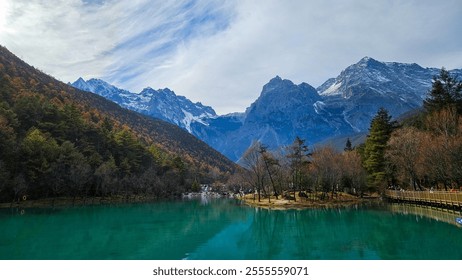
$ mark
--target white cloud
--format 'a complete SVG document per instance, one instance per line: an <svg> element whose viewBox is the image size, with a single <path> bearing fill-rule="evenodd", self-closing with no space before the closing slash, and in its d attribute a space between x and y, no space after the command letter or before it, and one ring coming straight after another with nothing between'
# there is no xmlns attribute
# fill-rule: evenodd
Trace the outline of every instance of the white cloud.
<svg viewBox="0 0 462 280"><path fill-rule="evenodd" d="M415 62L427 67L462 68L462 40L460 34L462 6L458 0L430 1L369 1L365 0L347 1L321 0L209 1L150 1L146 0L98 1L90 4L79 1L8 0L6 21L0 19L0 42L30 63L65 81L72 81L79 76L103 78L119 86L137 91L146 86L171 88L178 94L214 107L220 113L242 111L256 99L264 83L276 75L298 82L307 82L317 87L328 78L338 75L341 70L367 55L383 61Z"/></svg>
<svg viewBox="0 0 462 280"><path fill-rule="evenodd" d="M219 111L227 112L238 109L242 110L256 99L264 83L277 74L298 83L305 81L317 87L328 78L338 75L342 69L367 55L386 61L418 62L430 66L440 67L440 63L436 59L443 45L456 41L457 27L451 27L456 21L460 22L458 14L461 10L455 2L421 3L394 1L326 1L265 1L263 6L261 2L249 1L241 1L237 8L237 16L229 29L214 36L197 40L178 50L169 69L154 70L146 75L182 94L186 94L194 100L205 100ZM441 31L448 28L453 31L452 35L442 36ZM457 63L447 67L462 67L460 58ZM455 49L461 50L460 43ZM140 75L140 80L146 79Z"/></svg>
<svg viewBox="0 0 462 280"><path fill-rule="evenodd" d="M71 80L79 76L90 77L109 77L113 73L121 74L117 71L122 68L132 69L136 68L139 62L157 62L155 57L148 57L159 54L154 50L163 47L166 43L178 40L177 33L186 27L181 25L194 13L206 8L207 3L203 1L198 5L192 5L190 10L184 8L190 1L158 1L140 0L108 1L94 4L84 3L79 0L59 0L55 1L37 0L9 0L6 18L6 25L10 27L0 33L0 42L30 63L55 76L65 81ZM149 33L153 33L155 37L149 38ZM116 76L111 79L117 80Z"/></svg>

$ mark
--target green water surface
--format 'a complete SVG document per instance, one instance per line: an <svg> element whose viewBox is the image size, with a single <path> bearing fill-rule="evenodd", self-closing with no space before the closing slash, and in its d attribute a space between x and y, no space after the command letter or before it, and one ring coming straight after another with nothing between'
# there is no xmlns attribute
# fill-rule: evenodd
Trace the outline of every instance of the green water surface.
<svg viewBox="0 0 462 280"><path fill-rule="evenodd" d="M279 210L257 209L242 205L233 200L218 199L209 201L191 200L147 203L72 207L56 209L0 209L0 259L49 259L53 260L68 259L86 260L101 259L317 259L325 260L402 259L462 259L462 228L452 224L410 214L393 213L380 206L368 206L337 209Z"/></svg>

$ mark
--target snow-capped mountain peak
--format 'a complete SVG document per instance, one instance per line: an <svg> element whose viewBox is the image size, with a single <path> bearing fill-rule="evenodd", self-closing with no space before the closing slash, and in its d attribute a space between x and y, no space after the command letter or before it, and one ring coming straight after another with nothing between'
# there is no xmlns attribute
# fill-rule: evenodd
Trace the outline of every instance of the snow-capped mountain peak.
<svg viewBox="0 0 462 280"><path fill-rule="evenodd" d="M79 86L77 87L81 89L83 88L86 88L88 86L84 79L81 77L80 77L72 84L75 84L75 87Z"/></svg>
<svg viewBox="0 0 462 280"><path fill-rule="evenodd" d="M263 86L259 97L247 108L245 112L218 116L213 109L198 102L194 103L185 97L177 95L168 88L156 90L151 88L145 88L139 93L132 93L117 88L101 80L93 79L86 81L80 78L74 82L74 86L106 97L129 109L174 123L188 131L231 159L237 161L253 141L258 139L270 148L291 144L297 135L306 140L308 144L319 143L335 136L343 136L367 131L371 120L380 107L385 107L394 118L422 106L423 100L431 87L432 79L441 70L434 68L424 68L414 63L382 62L366 56L343 70L337 77L329 79L316 89L306 83L296 84L289 80L276 76ZM449 71L462 78L462 69Z"/></svg>
<svg viewBox="0 0 462 280"><path fill-rule="evenodd" d="M167 88L156 90L150 87L146 87L140 93L133 93L116 87L100 79L90 79L86 81L80 78L71 85L77 88L95 93L115 102L128 109L142 113L146 115L164 120L177 125L191 132L191 124L194 122L204 123L203 118L216 116L215 112L211 107L202 105L201 103L194 103L183 96L178 96L171 90Z"/></svg>
<svg viewBox="0 0 462 280"><path fill-rule="evenodd" d="M366 56L359 60L355 65L363 67L366 67L371 66L375 64L380 64L383 62L380 62L368 56Z"/></svg>

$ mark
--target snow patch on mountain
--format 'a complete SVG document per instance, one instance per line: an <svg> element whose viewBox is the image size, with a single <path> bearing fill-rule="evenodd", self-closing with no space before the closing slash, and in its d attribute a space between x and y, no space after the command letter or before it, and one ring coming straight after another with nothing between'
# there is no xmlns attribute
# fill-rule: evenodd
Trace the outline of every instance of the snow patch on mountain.
<svg viewBox="0 0 462 280"><path fill-rule="evenodd" d="M343 83L340 82L332 84L329 88L328 88L319 94L324 95L339 95L343 94L339 91L339 89Z"/></svg>
<svg viewBox="0 0 462 280"><path fill-rule="evenodd" d="M320 114L322 109L324 108L326 104L324 102L320 101L316 101L313 105L314 109L317 114Z"/></svg>
<svg viewBox="0 0 462 280"><path fill-rule="evenodd" d="M414 63L381 62L369 57L365 57L356 63L344 69L337 77L329 79L316 89L307 83L295 84L289 80L276 76L263 86L260 96L244 112L217 116L213 109L198 102L194 103L183 96L177 96L172 90L147 88L139 93L131 93L113 86L101 80L93 79L86 81L80 78L72 84L76 87L101 95L129 109L176 124L205 142L231 159L237 161L252 142L259 139L271 149L290 144L298 136L306 140L309 145L321 142L332 137L364 132L368 130L371 120L380 107L385 107L394 118L411 110L421 107L432 85L432 78L439 74L440 69L432 68L424 68ZM450 70L451 74L462 77L462 70Z"/></svg>
<svg viewBox="0 0 462 280"><path fill-rule="evenodd" d="M87 81L80 78L70 85L83 90L92 92L113 101L123 107L146 115L164 120L177 125L185 129L191 133L191 124L197 122L204 125L208 123L204 119L217 116L214 110L208 106L204 106L201 102L194 103L183 96L177 96L174 92L167 88L163 89L155 90L148 86L139 93L133 93L116 87L100 79L91 79Z"/></svg>

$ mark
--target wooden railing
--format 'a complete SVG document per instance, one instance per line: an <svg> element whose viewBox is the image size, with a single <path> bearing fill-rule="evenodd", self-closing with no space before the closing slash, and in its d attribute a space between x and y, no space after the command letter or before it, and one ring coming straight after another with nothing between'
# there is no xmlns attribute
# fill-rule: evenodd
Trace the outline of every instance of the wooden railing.
<svg viewBox="0 0 462 280"><path fill-rule="evenodd" d="M386 197L393 200L413 203L446 207L453 208L462 208L462 192L458 191L402 191L388 190L384 193Z"/></svg>
<svg viewBox="0 0 462 280"><path fill-rule="evenodd" d="M430 206L402 203L392 203L387 205L387 207L391 212L403 214L407 215L408 214L416 215L417 216L430 218L435 220L444 222L461 227L462 226L456 222L456 218L461 217L462 215L462 211L458 210L451 210L438 208Z"/></svg>

